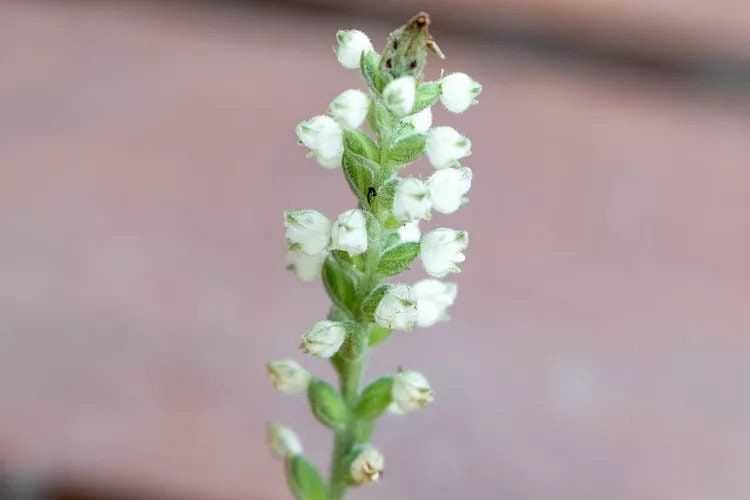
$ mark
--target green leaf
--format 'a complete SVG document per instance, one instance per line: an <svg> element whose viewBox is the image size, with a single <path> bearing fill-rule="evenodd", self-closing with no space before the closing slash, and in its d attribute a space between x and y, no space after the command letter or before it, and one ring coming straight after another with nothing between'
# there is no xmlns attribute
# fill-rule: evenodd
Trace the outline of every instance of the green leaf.
<svg viewBox="0 0 750 500"><path fill-rule="evenodd" d="M379 69L379 55L372 51L363 51L360 60L360 68L362 76L372 91L377 94L381 93L385 85L385 81Z"/></svg>
<svg viewBox="0 0 750 500"><path fill-rule="evenodd" d="M289 487L297 500L328 500L328 490L319 473L315 467L300 454L289 459L286 464L287 470L287 479Z"/></svg>
<svg viewBox="0 0 750 500"><path fill-rule="evenodd" d="M398 122L397 118L393 115L381 104L376 99L372 99L368 111L367 120L372 131L382 136L392 129L394 125Z"/></svg>
<svg viewBox="0 0 750 500"><path fill-rule="evenodd" d="M345 150L343 156L343 168L345 176L353 193L361 200L366 200L369 189L374 188L375 180L379 167L377 164L365 157L349 150Z"/></svg>
<svg viewBox="0 0 750 500"><path fill-rule="evenodd" d="M344 323L347 333L346 337L342 345L336 355L340 360L348 362L354 361L360 359L364 350L368 344L368 337L358 323L348 321Z"/></svg>
<svg viewBox="0 0 750 500"><path fill-rule="evenodd" d="M359 421L355 429L355 444L361 444L365 443L369 441L375 429L375 421Z"/></svg>
<svg viewBox="0 0 750 500"><path fill-rule="evenodd" d="M359 418L365 420L373 420L380 416L388 407L392 403L391 392L393 384L393 377L382 377L372 383L364 389L354 408L354 414Z"/></svg>
<svg viewBox="0 0 750 500"><path fill-rule="evenodd" d="M398 138L388 149L386 153L386 158L387 162L393 164L401 166L415 161L425 150L426 135L421 133L413 132Z"/></svg>
<svg viewBox="0 0 750 500"><path fill-rule="evenodd" d="M434 104L440 96L442 91L440 82L423 82L417 89L414 107L413 108L412 113L416 113Z"/></svg>
<svg viewBox="0 0 750 500"><path fill-rule="evenodd" d="M381 227L379 222L371 213L367 211L363 211L365 217L366 223L366 228L368 239L368 248L372 248L379 247L380 243L381 235Z"/></svg>
<svg viewBox="0 0 750 500"><path fill-rule="evenodd" d="M322 272L322 279L327 292L336 306L351 313L355 295L355 285L353 280L346 267L329 255L324 262Z"/></svg>
<svg viewBox="0 0 750 500"><path fill-rule="evenodd" d="M369 346L373 347L385 341L389 337L393 330L376 324L371 324L368 334L369 338Z"/></svg>
<svg viewBox="0 0 750 500"><path fill-rule="evenodd" d="M380 257L377 269L379 273L388 276L399 274L405 270L419 254L420 246L419 242L405 242L397 245L384 252Z"/></svg>
<svg viewBox="0 0 750 500"><path fill-rule="evenodd" d="M361 307L362 317L364 321L374 321L374 313L378 305L390 286L386 284L379 287L372 291L364 300Z"/></svg>
<svg viewBox="0 0 750 500"><path fill-rule="evenodd" d="M346 149L377 163L379 159L379 152L378 147L370 137L364 133L358 130L344 130L344 145Z"/></svg>
<svg viewBox="0 0 750 500"><path fill-rule="evenodd" d="M345 425L347 417L347 407L340 393L332 386L326 382L315 378L310 384L308 388L308 397L312 411L316 417L322 424L332 428L340 428Z"/></svg>

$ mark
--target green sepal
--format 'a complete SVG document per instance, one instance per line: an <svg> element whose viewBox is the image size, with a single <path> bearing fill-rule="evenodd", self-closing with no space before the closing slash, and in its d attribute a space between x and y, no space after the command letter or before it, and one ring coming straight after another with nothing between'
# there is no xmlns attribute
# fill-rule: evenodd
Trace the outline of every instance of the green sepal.
<svg viewBox="0 0 750 500"><path fill-rule="evenodd" d="M331 256L328 256L324 262L322 270L322 280L325 288L328 294L336 306L350 313L354 311L353 307L355 298L355 293L356 289L354 281L347 267L339 262Z"/></svg>
<svg viewBox="0 0 750 500"><path fill-rule="evenodd" d="M342 162L343 168L346 179L352 191L360 201L367 200L367 195L370 188L374 188L375 180L380 169L379 165L366 157L349 150L344 150Z"/></svg>
<svg viewBox="0 0 750 500"><path fill-rule="evenodd" d="M353 410L357 418L364 420L374 420L380 416L388 407L392 403L391 393L393 382L393 377L383 377L373 382L364 389Z"/></svg>
<svg viewBox="0 0 750 500"><path fill-rule="evenodd" d="M413 261L419 253L420 249L420 242L407 242L396 245L384 252L380 257L377 268L378 272L383 275L390 276L399 274L405 270Z"/></svg>
<svg viewBox="0 0 750 500"><path fill-rule="evenodd" d="M351 362L360 359L368 343L368 337L357 322L346 321L344 324L347 334L343 344L336 354L340 361L345 362Z"/></svg>
<svg viewBox="0 0 750 500"><path fill-rule="evenodd" d="M368 111L367 120L372 131L382 136L393 128L399 120L393 115L381 104L376 99L372 99Z"/></svg>
<svg viewBox="0 0 750 500"><path fill-rule="evenodd" d="M365 218L366 224L366 228L368 240L368 249L376 248L380 248L381 231L382 233L381 227L379 222L371 213L367 211L363 211Z"/></svg>
<svg viewBox="0 0 750 500"><path fill-rule="evenodd" d="M385 341L391 334L393 330L373 323L370 327L368 331L368 338L369 346L373 347Z"/></svg>
<svg viewBox="0 0 750 500"><path fill-rule="evenodd" d="M421 133L412 132L406 134L400 135L392 145L388 149L385 154L384 162L394 166L401 167L414 161L425 151L426 135Z"/></svg>
<svg viewBox="0 0 750 500"><path fill-rule="evenodd" d="M332 386L323 380L317 379L313 379L308 388L308 398L312 411L315 416L322 424L335 429L341 428L345 425L347 418L347 408L343 398L339 392Z"/></svg>
<svg viewBox="0 0 750 500"><path fill-rule="evenodd" d="M379 149L375 142L366 134L358 130L345 130L343 133L345 149L357 154L363 156L376 163L379 161Z"/></svg>
<svg viewBox="0 0 750 500"><path fill-rule="evenodd" d="M289 458L286 462L286 474L289 487L297 500L328 500L328 490L320 474L315 467L301 455L297 455Z"/></svg>
<svg viewBox="0 0 750 500"><path fill-rule="evenodd" d="M433 105L439 98L442 92L441 84L438 82L424 82L417 88L414 106L411 114L419 112L428 107Z"/></svg>
<svg viewBox="0 0 750 500"><path fill-rule="evenodd" d="M363 78L373 92L379 95L385 86L385 80L379 69L379 55L373 51L363 51L360 57L360 68Z"/></svg>
<svg viewBox="0 0 750 500"><path fill-rule="evenodd" d="M377 307L390 286L386 284L387 285L382 285L374 289L363 301L361 307L361 313L364 321L374 321L374 314Z"/></svg>

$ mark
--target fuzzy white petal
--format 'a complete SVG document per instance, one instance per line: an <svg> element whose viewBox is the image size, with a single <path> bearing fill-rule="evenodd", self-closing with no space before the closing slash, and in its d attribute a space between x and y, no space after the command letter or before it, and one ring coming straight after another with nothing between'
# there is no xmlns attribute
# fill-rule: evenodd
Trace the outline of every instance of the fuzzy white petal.
<svg viewBox="0 0 750 500"><path fill-rule="evenodd" d="M430 276L438 278L443 277L452 272L461 272L456 263L464 262L465 258L462 252L468 245L468 233L465 231L457 231L450 229L440 228L431 231L421 238L420 255L425 270Z"/></svg>
<svg viewBox="0 0 750 500"><path fill-rule="evenodd" d="M329 358L335 354L340 348L346 337L346 330L343 324L339 322L326 320L319 322L309 331L302 336L302 340L300 346L304 352L323 358Z"/></svg>
<svg viewBox="0 0 750 500"><path fill-rule="evenodd" d="M317 280L321 275L321 271L323 263L327 255L327 251L319 254L312 255L308 255L298 249L291 249L287 255L287 268L294 271L298 279L303 282L309 282Z"/></svg>
<svg viewBox="0 0 750 500"><path fill-rule="evenodd" d="M393 214L399 221L406 222L417 219L430 219L432 204L428 191L427 186L421 179L410 177L401 180L399 183L395 193L392 209Z"/></svg>
<svg viewBox="0 0 750 500"><path fill-rule="evenodd" d="M403 121L410 123L414 126L416 132L424 133L431 128L433 116L430 106L421 111L405 117L404 116Z"/></svg>
<svg viewBox="0 0 750 500"><path fill-rule="evenodd" d="M329 106L329 110L333 117L342 128L349 129L355 129L361 126L365 119L369 108L370 100L368 96L363 92L359 90L350 89L345 91L333 100Z"/></svg>
<svg viewBox="0 0 750 500"><path fill-rule="evenodd" d="M438 170L428 179L427 184L429 193L434 209L441 213L448 214L455 212L461 205L466 200L465 196L471 187L472 177L472 172L470 168L466 167L460 168L447 168Z"/></svg>
<svg viewBox="0 0 750 500"><path fill-rule="evenodd" d="M367 484L378 480L381 475L384 468L384 458L381 452L371 445L367 444L361 447L360 451L350 465L350 474L355 483L360 484Z"/></svg>
<svg viewBox="0 0 750 500"><path fill-rule="evenodd" d="M467 110L475 101L483 87L464 73L453 73L443 78L441 82L442 92L440 98L443 105L450 111L456 113L461 113Z"/></svg>
<svg viewBox="0 0 750 500"><path fill-rule="evenodd" d="M419 220L415 220L401 226L398 230L398 234L400 241L405 242L416 242L420 241L421 235L421 231L419 227Z"/></svg>
<svg viewBox="0 0 750 500"><path fill-rule="evenodd" d="M276 389L284 393L293 394L302 392L308 389L311 379L311 374L294 360L290 359L284 359L267 363L267 373L273 384Z"/></svg>
<svg viewBox="0 0 750 500"><path fill-rule="evenodd" d="M459 160L471 154L471 143L469 139L460 135L456 130L451 127L437 127L429 130L426 140L425 149L428 159L434 168L438 169L445 168L457 165Z"/></svg>
<svg viewBox="0 0 750 500"><path fill-rule="evenodd" d="M376 323L387 328L407 331L411 330L416 323L418 314L417 311L416 299L411 288L404 284L396 284L391 286L382 298L376 309L374 314Z"/></svg>
<svg viewBox="0 0 750 500"><path fill-rule="evenodd" d="M351 69L355 69L359 68L361 55L364 51L375 51L368 36L364 33L358 30L342 30L337 32L336 36L338 44L336 51L338 61L346 68Z"/></svg>
<svg viewBox="0 0 750 500"><path fill-rule="evenodd" d="M446 311L454 302L457 294L457 285L454 283L441 281L433 279L425 279L413 285L413 289L417 302L418 316L417 325L421 327L430 327L438 321L448 319Z"/></svg>
<svg viewBox="0 0 750 500"><path fill-rule="evenodd" d="M331 248L346 251L352 256L364 253L367 249L368 242L367 237L366 219L361 209L352 209L342 213L333 224L331 232Z"/></svg>
<svg viewBox="0 0 750 500"><path fill-rule="evenodd" d="M387 108L393 113L398 116L403 116L411 113L414 106L416 95L416 79L412 76L402 76L388 83L382 92L383 100Z"/></svg>
<svg viewBox="0 0 750 500"><path fill-rule="evenodd" d="M280 458L285 458L300 455L303 451L301 443L298 437L290 428L274 423L268 423L267 428L266 437L268 446L274 454Z"/></svg>
<svg viewBox="0 0 750 500"><path fill-rule="evenodd" d="M395 375L391 394L393 402L397 409L402 413L408 413L423 408L434 401L434 394L427 379L420 373L415 371L404 371Z"/></svg>
<svg viewBox="0 0 750 500"><path fill-rule="evenodd" d="M293 249L295 248L308 255L318 255L325 252L330 240L331 223L326 216L314 210L292 210L284 212L284 220L286 228L286 237L288 245Z"/></svg>

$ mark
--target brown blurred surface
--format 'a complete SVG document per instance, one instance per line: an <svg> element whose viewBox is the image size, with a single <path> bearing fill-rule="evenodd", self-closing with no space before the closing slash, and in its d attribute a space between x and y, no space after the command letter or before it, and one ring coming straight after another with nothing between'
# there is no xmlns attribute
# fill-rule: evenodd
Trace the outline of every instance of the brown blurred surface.
<svg viewBox="0 0 750 500"><path fill-rule="evenodd" d="M280 211L286 208L318 208L332 216L353 204L340 174L318 168L295 143L293 128L300 119L319 113L340 90L359 85L358 76L339 67L329 51L336 28L360 26L379 43L392 27L357 18L305 17L289 12L226 5L219 10L156 5L20 2L3 4L0 13L0 319L0 460L7 474L35 481L53 478L182 498L287 499L280 466L264 449L263 423L272 418L295 426L315 462L326 467L330 436L308 415L303 399L275 394L263 376L263 361L295 353L298 335L324 314L327 303L319 283L301 287L285 269ZM436 123L453 125L473 139L475 183L469 203L453 218L436 217L431 224L469 229L471 242L452 321L430 330L397 335L373 356L372 375L401 366L423 370L437 390L438 402L425 412L384 421L374 440L387 456L388 471L382 484L355 492L352 498L479 499L745 500L750 494L745 459L750 443L750 403L743 391L750 372L750 219L750 109L745 102L710 101L641 74L608 72L441 36L446 71L465 71L485 84L480 105L460 117L437 111ZM319 375L332 375L323 362L304 360ZM436 77L441 65L433 58L427 77Z"/></svg>

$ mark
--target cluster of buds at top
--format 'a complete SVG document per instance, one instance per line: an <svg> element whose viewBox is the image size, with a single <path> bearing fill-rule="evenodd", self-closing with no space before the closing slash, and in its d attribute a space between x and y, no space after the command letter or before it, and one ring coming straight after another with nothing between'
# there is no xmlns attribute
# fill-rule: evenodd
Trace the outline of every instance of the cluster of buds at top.
<svg viewBox="0 0 750 500"><path fill-rule="evenodd" d="M440 279L459 271L468 243L468 232L438 226L422 235L419 222L432 220L434 214L452 214L467 202L473 174L469 166L460 163L471 155L471 140L450 126L433 126L432 106L439 102L450 112L463 113L476 103L483 86L464 73L451 73L435 81L423 81L426 48L443 56L429 33L429 17L422 12L389 36L384 52L377 54L368 36L357 29L337 32L336 58L346 68L360 70L368 90L346 89L331 100L327 112L300 123L295 130L300 143L322 167L341 170L359 205L332 218L315 210L289 210L284 213L289 266L303 282L321 278L333 304L329 317L302 335L300 346L304 353L332 360L342 379L342 391L312 376L293 359L268 363L268 373L275 387L286 394L307 391L313 413L321 423L340 432L347 432L352 422L372 422L383 413L404 414L420 409L433 402L434 394L426 377L415 371L403 371L375 380L360 393L347 390L347 364L360 363L364 350L385 340L393 330L410 331L416 326L427 327L448 319L447 309L456 301L457 284ZM350 484L366 484L380 478L384 462L382 454L371 444L356 441L346 452L345 467L335 467L330 487L345 479ZM289 434L276 429L270 442L279 455L299 457L301 451ZM418 258L429 277L411 285L389 280L405 271ZM399 175L403 169L424 155L435 171L426 178ZM361 130L366 121L372 134Z"/></svg>

